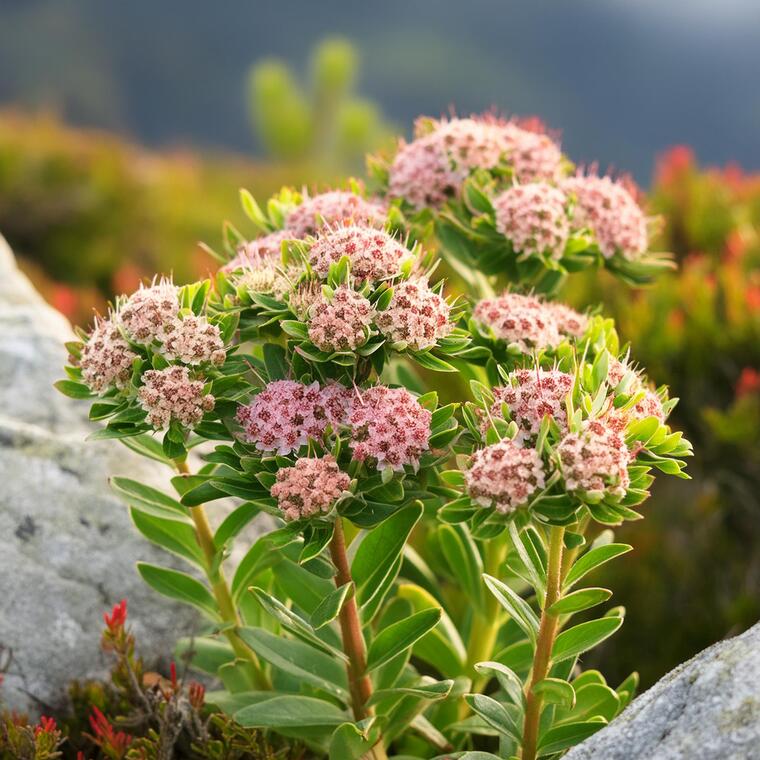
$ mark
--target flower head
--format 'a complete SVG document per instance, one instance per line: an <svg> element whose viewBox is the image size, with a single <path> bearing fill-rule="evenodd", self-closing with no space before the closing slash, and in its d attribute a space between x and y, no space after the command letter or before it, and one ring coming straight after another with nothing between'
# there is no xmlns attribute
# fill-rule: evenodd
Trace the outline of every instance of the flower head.
<svg viewBox="0 0 760 760"><path fill-rule="evenodd" d="M127 600L123 599L113 607L110 616L108 613L104 613L103 618L107 628L108 628L111 633L116 633L126 624L127 614Z"/></svg>
<svg viewBox="0 0 760 760"><path fill-rule="evenodd" d="M314 234L324 227L350 221L356 224L376 227L380 227L385 223L386 213L382 205L376 202L367 200L349 191L330 191L311 197L307 197L287 215L285 225L290 237L300 238Z"/></svg>
<svg viewBox="0 0 760 760"><path fill-rule="evenodd" d="M240 268L252 269L256 270L266 266L277 266L281 259L281 245L283 241L294 237L293 233L288 230L279 230L250 241L240 246L237 250L235 257L222 267L220 271L225 272L230 272Z"/></svg>
<svg viewBox="0 0 760 760"><path fill-rule="evenodd" d="M323 409L328 422L334 429L347 423L351 403L355 393L352 389L347 388L341 384L336 382L329 382L320 390L320 403Z"/></svg>
<svg viewBox="0 0 760 760"><path fill-rule="evenodd" d="M336 461L331 455L316 458L299 458L292 467L282 468L277 472L276 482L271 489L271 495L277 498L278 506L283 513L286 520L297 520L328 513L333 505L350 486L350 477L340 470Z"/></svg>
<svg viewBox="0 0 760 760"><path fill-rule="evenodd" d="M541 349L559 344L561 340L556 321L550 310L538 298L512 293L505 293L498 297L482 300L476 306L473 312L473 318L484 327L492 330L495 336L509 344L516 344L523 353L528 353L535 348Z"/></svg>
<svg viewBox="0 0 760 760"><path fill-rule="evenodd" d="M364 391L352 401L349 417L354 460L363 461L368 458L376 460L378 469L402 470L405 465L418 466L420 457L428 450L428 441L430 436L431 412L424 408L410 392L403 388L391 388L384 386L374 386Z"/></svg>
<svg viewBox="0 0 760 760"><path fill-rule="evenodd" d="M162 370L149 370L142 375L143 384L139 391L139 397L142 407L146 410L148 422L156 429L167 429L171 421L175 420L185 427L192 427L202 420L204 413L213 410L215 401L212 395L204 393L204 382L192 379L188 367L174 365Z"/></svg>
<svg viewBox="0 0 760 760"><path fill-rule="evenodd" d="M309 338L320 350L328 352L337 351L352 351L366 342L375 311L367 299L347 286L343 285L336 289L331 298L322 297L320 301L311 307L308 331Z"/></svg>
<svg viewBox="0 0 760 760"><path fill-rule="evenodd" d="M514 178L521 183L541 181L555 181L560 178L562 167L562 156L560 148L547 134L526 129L514 122L509 122L503 126L503 138L506 144L506 151L508 163L512 165Z"/></svg>
<svg viewBox="0 0 760 760"><path fill-rule="evenodd" d="M630 483L627 469L631 456L621 432L607 425L602 419L586 420L580 433L571 433L565 436L557 448L565 483L568 490L598 496L608 493L613 496L623 497Z"/></svg>
<svg viewBox="0 0 760 760"><path fill-rule="evenodd" d="M632 260L637 258L648 249L648 237L646 217L633 196L621 181L615 181L607 176L601 177L594 175L580 175L563 181L562 187L569 196L574 196L576 203L574 217L575 227L588 227L594 234L600 249L605 258L610 258L618 253L627 259Z"/></svg>
<svg viewBox="0 0 760 760"><path fill-rule="evenodd" d="M128 384L131 376L133 362L137 357L121 334L112 317L108 319L96 319L95 326L90 336L82 349L79 363L82 373L82 380L93 392L101 394L113 388L122 389Z"/></svg>
<svg viewBox="0 0 760 760"><path fill-rule="evenodd" d="M494 199L496 227L510 241L515 252L532 256L546 253L556 260L562 258L569 235L569 221L566 210L567 199L562 191L544 182L535 182L526 184L512 186Z"/></svg>
<svg viewBox="0 0 760 760"><path fill-rule="evenodd" d="M327 277L330 265L347 256L351 264L351 273L358 280L379 280L395 276L399 273L401 262L412 254L388 233L380 230L352 225L328 230L319 235L309 251L309 262L320 277Z"/></svg>
<svg viewBox="0 0 760 760"><path fill-rule="evenodd" d="M474 452L470 468L465 472L465 482L468 493L473 501L483 506L494 506L499 512L509 513L526 504L534 493L545 486L545 476L543 463L538 453L532 448L522 448L512 440L503 440Z"/></svg>
<svg viewBox="0 0 760 760"><path fill-rule="evenodd" d="M208 362L219 366L224 363L226 355L219 328L215 325L210 324L205 317L189 314L176 319L174 325L165 339L163 345L163 353L169 359L181 361L186 364L195 365Z"/></svg>
<svg viewBox="0 0 760 760"><path fill-rule="evenodd" d="M173 327L180 308L178 296L178 288L169 281L163 279L149 287L142 286L134 293L118 308L118 319L131 340L138 343L148 344L155 340L162 341Z"/></svg>
<svg viewBox="0 0 760 760"><path fill-rule="evenodd" d="M505 386L494 388L494 403L490 411L491 417L501 417L501 404L507 404L512 419L518 426L518 433L514 441L519 443L533 438L539 431L543 419L547 416L552 418L563 434L567 431L567 418L565 400L573 387L574 379L572 375L556 370L545 370L537 368L516 370L509 375L509 382ZM484 428L488 429L489 421L484 420Z"/></svg>
<svg viewBox="0 0 760 760"><path fill-rule="evenodd" d="M392 343L403 342L416 351L424 350L433 346L454 328L450 320L450 307L440 295L432 290L424 279L418 278L402 282L394 286L393 295L387 309L378 313L375 321L379 329Z"/></svg>
<svg viewBox="0 0 760 760"><path fill-rule="evenodd" d="M255 266L247 264L230 275L231 282L239 290L250 293L272 294L275 298L282 299L292 288L290 277L292 275L299 276L301 271L296 268L290 268L286 271L273 263L264 262Z"/></svg>
<svg viewBox="0 0 760 760"><path fill-rule="evenodd" d="M309 437L317 439L323 435L328 422L321 400L321 392L317 382L307 385L292 380L277 380L270 383L246 405L239 407L237 414L237 418L242 427L245 440L256 445L259 450L276 452L283 455L296 451L308 442Z"/></svg>
<svg viewBox="0 0 760 760"><path fill-rule="evenodd" d="M547 301L543 304L545 309L553 316L560 334L576 338L582 337L588 328L589 319L585 314L581 314L565 304Z"/></svg>

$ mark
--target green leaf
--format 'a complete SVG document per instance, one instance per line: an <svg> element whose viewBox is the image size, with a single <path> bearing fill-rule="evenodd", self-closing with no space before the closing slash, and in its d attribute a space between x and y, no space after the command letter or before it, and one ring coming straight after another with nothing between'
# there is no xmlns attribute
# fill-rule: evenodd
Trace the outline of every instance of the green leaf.
<svg viewBox="0 0 760 760"><path fill-rule="evenodd" d="M138 561L137 568L144 581L156 591L165 596L178 600L195 607L214 622L220 621L215 600L207 588L197 580L188 574Z"/></svg>
<svg viewBox="0 0 760 760"><path fill-rule="evenodd" d="M281 345L270 343L265 343L263 347L263 357L269 380L271 381L285 379L288 377L289 371L285 350Z"/></svg>
<svg viewBox="0 0 760 760"><path fill-rule="evenodd" d="M574 708L568 716L571 721L588 720L599 716L609 721L617 714L620 704L620 699L616 691L605 684L595 683L588 683L576 689L576 703ZM564 721L565 716L559 714L555 717Z"/></svg>
<svg viewBox="0 0 760 760"><path fill-rule="evenodd" d="M330 594L324 598L311 615L311 624L316 631L332 621L338 616L342 607L349 595L353 593L354 588L353 583L348 582L336 589Z"/></svg>
<svg viewBox="0 0 760 760"><path fill-rule="evenodd" d="M458 370L451 364L435 356L428 352L410 352L416 362L423 367L430 370L441 372L457 372Z"/></svg>
<svg viewBox="0 0 760 760"><path fill-rule="evenodd" d="M554 616L573 613L587 609L607 601L612 596L612 592L603 588L594 587L575 591L563 597L556 602L549 608L549 612Z"/></svg>
<svg viewBox="0 0 760 760"><path fill-rule="evenodd" d="M306 728L338 726L348 721L348 715L330 702L310 697L290 695L277 697L240 709L234 716L236 722L245 727L256 728L270 728L274 729L291 728L301 729Z"/></svg>
<svg viewBox="0 0 760 760"><path fill-rule="evenodd" d="M276 549L281 549L294 541L298 538L298 529L289 525L264 535L257 540L239 564L232 581L231 588L233 599L237 599L248 587L259 573L275 564L280 560L280 556Z"/></svg>
<svg viewBox="0 0 760 760"><path fill-rule="evenodd" d="M391 625L380 632L370 645L367 657L367 671L369 672L376 669L395 657L413 646L415 642L436 626L441 616L441 609L427 609L414 614L407 618Z"/></svg>
<svg viewBox="0 0 760 760"><path fill-rule="evenodd" d="M199 545L194 527L175 520L168 520L145 513L133 507L130 511L130 515L136 528L151 542L159 546L169 552L181 557L201 569L206 568L206 558L203 551Z"/></svg>
<svg viewBox="0 0 760 760"><path fill-rule="evenodd" d="M485 720L488 725L519 743L521 731L515 723L507 710L498 702L492 698L484 695L476 694L465 695L465 700L475 713Z"/></svg>
<svg viewBox="0 0 760 760"><path fill-rule="evenodd" d="M550 729L539 738L538 751L539 757L555 754L576 745L593 734L606 725L606 720L586 721L566 724Z"/></svg>
<svg viewBox="0 0 760 760"><path fill-rule="evenodd" d="M152 434L143 434L132 436L120 439L121 443L130 449L142 456L155 460L173 468L175 463L164 455L162 444Z"/></svg>
<svg viewBox="0 0 760 760"><path fill-rule="evenodd" d="M465 526L455 526L444 524L439 527L437 532L440 548L447 563L447 569L459 582L466 594L469 601L479 610L483 610L485 605L482 580L483 566L482 559L475 543Z"/></svg>
<svg viewBox="0 0 760 760"><path fill-rule="evenodd" d="M304 642L276 635L260 628L243 627L239 629L239 635L258 656L276 668L318 688L345 702L349 699L345 668L343 662L336 658L323 652Z"/></svg>
<svg viewBox="0 0 760 760"><path fill-rule="evenodd" d="M617 543L611 543L592 548L578 559L571 568L566 577L563 587L568 588L572 586L589 572L599 566L615 558L632 550L632 546L627 544Z"/></svg>
<svg viewBox="0 0 760 760"><path fill-rule="evenodd" d="M130 506L151 515L165 519L193 525L187 508L174 499L160 491L130 479L121 477L114 477L110 479L111 488Z"/></svg>
<svg viewBox="0 0 760 760"><path fill-rule="evenodd" d="M582 623L560 633L555 640L552 652L552 660L560 661L577 656L594 647L610 636L622 625L623 619L619 617L606 617Z"/></svg>
<svg viewBox="0 0 760 760"><path fill-rule="evenodd" d="M513 590L503 582L484 573L483 578L490 591L501 605L510 615L515 622L526 634L534 644L536 640L539 626L539 619L528 603L524 600Z"/></svg>
<svg viewBox="0 0 760 760"><path fill-rule="evenodd" d="M477 672L487 676L495 676L504 692L507 694L515 705L522 707L524 700L524 694L522 681L520 679L512 669L501 663L493 661L479 662L474 666Z"/></svg>
<svg viewBox="0 0 760 760"><path fill-rule="evenodd" d="M226 517L216 531L214 537L214 543L217 549L221 549L228 542L239 534L261 511L260 507L252 502L245 502L230 513Z"/></svg>
<svg viewBox="0 0 760 760"><path fill-rule="evenodd" d="M361 760L373 746L373 742L367 738L367 731L373 719L361 722L367 724L365 729L360 724L352 723L344 723L337 728L331 738L329 748L329 760Z"/></svg>
<svg viewBox="0 0 760 760"><path fill-rule="evenodd" d="M576 696L575 691L572 685L563 679L549 677L543 679L535 684L532 689L532 692L537 695L543 695L544 701L551 704L557 704L569 708L574 707Z"/></svg>
<svg viewBox="0 0 760 760"><path fill-rule="evenodd" d="M415 685L381 689L374 691L366 705L373 705L390 697L403 696L412 696L418 699L423 700L434 701L444 699L448 696L454 684L453 680L434 681L429 678L427 683L423 678L423 682Z"/></svg>
<svg viewBox="0 0 760 760"><path fill-rule="evenodd" d="M54 387L63 394L71 398L78 399L87 399L92 398L94 394L90 390L85 384L76 382L71 380L59 380L54 383Z"/></svg>
<svg viewBox="0 0 760 760"><path fill-rule="evenodd" d="M508 525L510 535L514 546L521 561L534 588L542 597L545 592L546 580L546 572L532 540L528 535L529 528L524 531L519 531L513 520Z"/></svg>
<svg viewBox="0 0 760 760"><path fill-rule="evenodd" d="M175 648L175 656L178 661L189 661L191 667L199 670L210 675L215 675L220 667L225 664L234 661L235 655L229 643L223 639L206 637L180 638Z"/></svg>
<svg viewBox="0 0 760 760"><path fill-rule="evenodd" d="M357 591L357 600L360 606L368 604L382 587L383 581L397 563L410 533L422 515L423 510L421 505L415 504L407 508L397 511L365 535L356 552L351 567L351 572Z"/></svg>

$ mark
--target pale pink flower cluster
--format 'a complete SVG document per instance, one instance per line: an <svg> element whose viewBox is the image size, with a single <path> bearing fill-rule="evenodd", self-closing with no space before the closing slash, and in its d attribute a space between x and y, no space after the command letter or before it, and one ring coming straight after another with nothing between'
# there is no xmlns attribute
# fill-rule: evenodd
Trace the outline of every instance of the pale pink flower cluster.
<svg viewBox="0 0 760 760"><path fill-rule="evenodd" d="M509 122L504 127L504 136L508 161L513 169L513 176L519 182L523 183L539 181L557 181L560 177L562 169L562 154L558 145L546 134L525 129L514 122Z"/></svg>
<svg viewBox="0 0 760 760"><path fill-rule="evenodd" d="M321 401L321 392L318 382L307 385L291 380L278 380L271 382L246 405L239 407L236 418L243 428L244 439L263 451L275 451L279 454L286 455L307 444L309 438L319 439L323 434L328 422Z"/></svg>
<svg viewBox="0 0 760 760"><path fill-rule="evenodd" d="M186 364L195 365L208 362L219 366L225 362L226 354L219 328L215 325L210 324L205 317L189 314L176 319L173 327L164 340L162 350L167 359L180 361Z"/></svg>
<svg viewBox="0 0 760 760"><path fill-rule="evenodd" d="M346 256L351 264L351 274L358 280L377 281L398 275L402 261L410 256L411 252L385 231L352 225L325 231L316 240L309 250L309 262L320 277L326 277L331 265Z"/></svg>
<svg viewBox="0 0 760 760"><path fill-rule="evenodd" d="M594 175L580 175L563 181L562 188L567 194L575 197L574 225L579 228L588 227L594 234L602 254L609 259L617 253L630 260L636 259L648 249L647 219L635 199L622 182L614 180L607 176L601 177Z"/></svg>
<svg viewBox="0 0 760 760"><path fill-rule="evenodd" d="M474 502L485 507L494 506L500 513L509 513L526 504L534 494L545 486L545 475L543 461L534 448L522 448L512 440L503 440L476 451L473 455L470 468L465 472L465 482L468 493Z"/></svg>
<svg viewBox="0 0 760 760"><path fill-rule="evenodd" d="M589 318L564 304L556 302L544 302L543 305L548 312L554 319L560 334L578 338L582 337L588 328L589 322Z"/></svg>
<svg viewBox="0 0 760 760"><path fill-rule="evenodd" d="M277 498L279 507L286 520L292 521L328 513L333 505L350 486L350 477L340 470L336 461L330 454L319 458L299 458L292 467L282 468L277 471L276 482L271 489L271 495Z"/></svg>
<svg viewBox="0 0 760 760"><path fill-rule="evenodd" d="M240 268L256 270L266 267L275 267L281 263L281 244L285 240L297 237L290 230L279 230L250 241L239 247L234 258L222 267L220 271L225 272L230 272Z"/></svg>
<svg viewBox="0 0 760 760"><path fill-rule="evenodd" d="M539 349L554 346L561 342L559 331L556 321L551 313L540 300L534 297L511 293L505 293L500 296L482 300L476 306L473 312L473 318L484 327L492 330L495 337L509 344L516 344L522 352L528 353L535 348Z"/></svg>
<svg viewBox="0 0 760 760"><path fill-rule="evenodd" d="M311 197L307 197L286 216L285 225L290 237L299 238L314 234L324 227L350 221L357 224L378 227L383 226L386 220L386 209L379 203L367 200L349 191L330 191Z"/></svg>
<svg viewBox="0 0 760 760"><path fill-rule="evenodd" d="M420 458L428 449L428 443L431 432L430 427L432 415L430 411L421 406L415 397L406 389L375 386L364 391L352 401L348 422L351 428L351 436L354 460L375 459L378 469L402 470L405 465L418 466Z"/></svg>
<svg viewBox="0 0 760 760"><path fill-rule="evenodd" d="M337 382L328 382L321 390L321 394L320 403L323 409L327 421L334 429L347 423L351 403L357 392L350 389Z"/></svg>
<svg viewBox="0 0 760 760"><path fill-rule="evenodd" d="M612 358L609 363L608 376L608 385L614 389L628 372L634 372L632 381L625 389L627 395L631 396L644 391L644 396L629 410L621 414L633 419L643 419L650 416L656 417L660 422L665 423L667 415L664 410L660 397L650 388L646 386L641 376L634 371L628 364L616 358Z"/></svg>
<svg viewBox="0 0 760 760"><path fill-rule="evenodd" d="M453 327L450 318L450 307L442 297L431 289L425 280L417 278L398 283L394 288L393 295L387 309L378 313L375 321L381 332L393 343L403 342L413 349L419 351L432 347L442 338L449 334Z"/></svg>
<svg viewBox="0 0 760 760"><path fill-rule="evenodd" d="M162 341L173 328L180 309L178 294L179 289L168 280L162 280L149 287L142 286L118 309L118 317L128 336L134 342L148 344L155 340Z"/></svg>
<svg viewBox="0 0 760 760"><path fill-rule="evenodd" d="M391 165L389 173L389 195L407 200L416 209L440 206L449 198L457 195L469 172L475 168L493 169L503 160L512 167L515 179L520 182L558 179L561 171L562 158L560 149L547 135L527 130L514 123L487 117L456 119L434 121L432 131L427 131L426 122L422 122L416 139L410 143L401 145Z"/></svg>
<svg viewBox="0 0 760 760"><path fill-rule="evenodd" d="M627 467L631 459L631 454L627 448L623 434L606 424L601 420L587 420L579 433L571 433L565 436L557 448L565 484L568 490L601 496L605 493L622 498L630 484L630 480Z"/></svg>
<svg viewBox="0 0 760 760"><path fill-rule="evenodd" d="M367 299L346 285L338 287L330 298L322 297L320 301L311 307L308 329L309 338L320 350L328 352L337 351L352 351L366 342L375 312L373 307Z"/></svg>
<svg viewBox="0 0 760 760"><path fill-rule="evenodd" d="M545 417L550 415L562 433L567 432L567 417L565 401L574 384L573 375L557 370L545 370L536 368L517 370L509 374L509 381L505 386L494 388L494 403L489 411L492 417L502 417L501 405L507 404L511 417L516 423L519 431L514 441L521 443L536 436ZM488 429L491 420L485 419L483 423L484 430Z"/></svg>
<svg viewBox="0 0 760 760"><path fill-rule="evenodd" d="M287 302L290 309L300 320L305 321L308 317L310 308L322 301L322 284L312 281L307 281L301 283L292 290L287 297Z"/></svg>
<svg viewBox="0 0 760 760"><path fill-rule="evenodd" d="M570 232L569 220L567 213L567 199L562 191L544 182L535 182L527 184L514 185L496 197L493 203L497 230L510 241L515 252L531 256L548 254L555 259L560 259L564 253Z"/></svg>
<svg viewBox="0 0 760 760"><path fill-rule="evenodd" d="M122 389L129 383L133 360L138 357L131 349L128 343L122 336L112 317L108 319L96 319L94 329L82 349L79 365L82 372L82 380L93 392L101 394L113 388Z"/></svg>
<svg viewBox="0 0 760 760"><path fill-rule="evenodd" d="M200 380L193 380L187 367L176 365L160 370L149 370L142 375L143 384L139 391L139 398L142 406L147 413L147 420L156 429L167 429L171 421L175 420L185 427L192 427L201 421L205 412L213 411L215 400L212 395L204 393L204 383Z"/></svg>
<svg viewBox="0 0 760 760"><path fill-rule="evenodd" d="M655 417L663 424L666 420L666 416L661 399L655 392L646 387L644 397L634 405L632 412L637 419L643 419L651 416Z"/></svg>

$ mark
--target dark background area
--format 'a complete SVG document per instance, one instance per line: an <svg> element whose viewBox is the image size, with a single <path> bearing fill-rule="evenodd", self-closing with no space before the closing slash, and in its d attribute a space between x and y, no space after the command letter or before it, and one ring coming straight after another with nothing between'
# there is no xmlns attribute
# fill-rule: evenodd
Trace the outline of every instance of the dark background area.
<svg viewBox="0 0 760 760"><path fill-rule="evenodd" d="M437 115L454 105L462 113L496 107L511 113L540 115L550 126L562 128L563 148L578 162L597 160L603 166L632 172L640 182L648 183L654 154L675 143L689 143L703 162L716 165L735 160L746 169L760 168L756 138L760 130L760 34L760 4L754 0L595 0L511 2L504 0L387 0L375 3L334 0L225 1L183 0L112 2L100 0L0 0L0 102L54 108L70 123L109 128L154 146L184 144L260 152L248 124L244 96L247 67L263 57L277 55L303 68L311 45L328 35L343 35L357 44L362 60L361 93L378 101L388 117L406 131L418 113Z"/></svg>

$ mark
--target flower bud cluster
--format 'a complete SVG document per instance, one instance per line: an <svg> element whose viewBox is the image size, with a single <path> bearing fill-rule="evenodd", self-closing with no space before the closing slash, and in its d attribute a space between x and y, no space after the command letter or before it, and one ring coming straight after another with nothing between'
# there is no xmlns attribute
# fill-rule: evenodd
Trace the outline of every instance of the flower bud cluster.
<svg viewBox="0 0 760 760"><path fill-rule="evenodd" d="M237 251L236 256L221 268L221 272L231 272L237 269L257 271L267 268L274 268L280 263L282 242L295 236L288 230L279 230L250 241L240 246Z"/></svg>
<svg viewBox="0 0 760 760"><path fill-rule="evenodd" d="M173 419L185 427L193 427L202 420L204 413L213 410L215 401L213 396L204 392L204 383L191 377L189 368L178 365L173 365L162 370L149 370L142 375L143 386L138 390L140 403L147 413L147 420L154 428L160 430L168 428Z"/></svg>
<svg viewBox="0 0 760 760"><path fill-rule="evenodd" d="M167 280L162 280L149 287L141 287L127 299L125 303L118 308L118 318L130 340L136 343L149 344L155 340L162 341L173 330L180 308L178 287Z"/></svg>
<svg viewBox="0 0 760 760"><path fill-rule="evenodd" d="M337 225L350 221L358 225L365 225L371 227L381 227L386 221L386 210L380 203L368 200L352 192L346 191L330 191L306 198L286 215L285 225L290 237L299 239L316 234L322 227Z"/></svg>
<svg viewBox="0 0 760 760"><path fill-rule="evenodd" d="M297 459L294 466L279 469L276 475L276 482L271 489L271 495L277 499L278 505L286 520L300 520L329 512L332 506L349 487L350 479L348 475L340 470L336 461L331 455L321 457Z"/></svg>
<svg viewBox="0 0 760 760"><path fill-rule="evenodd" d="M167 359L180 361L186 364L194 365L209 362L215 365L222 365L226 358L223 341L218 327L209 323L205 317L189 314L175 320L173 327L163 342L162 352Z"/></svg>
<svg viewBox="0 0 760 760"><path fill-rule="evenodd" d="M129 383L133 362L137 356L123 337L113 317L106 319L96 319L95 326L88 340L83 346L79 363L82 373L82 380L93 392L101 394L113 388L122 389Z"/></svg>
<svg viewBox="0 0 760 760"><path fill-rule="evenodd" d="M450 318L450 307L440 295L432 290L423 279L418 278L402 282L396 285L388 308L378 313L376 323L381 332L393 343L404 343L414 350L420 351L432 347L442 338L449 334L453 328Z"/></svg>
<svg viewBox="0 0 760 760"><path fill-rule="evenodd" d="M320 350L328 352L337 351L351 351L365 343L369 333L369 328L375 315L375 310L367 299L352 289L344 285L339 287L330 298L324 297L311 307L308 334L310 339Z"/></svg>
<svg viewBox="0 0 760 760"><path fill-rule="evenodd" d="M607 176L601 177L594 175L578 175L563 182L562 187L568 195L574 197L576 203L573 222L576 228L587 227L593 232L602 253L608 259L618 253L628 260L634 260L648 249L647 219L633 196L621 181L616 181Z"/></svg>

